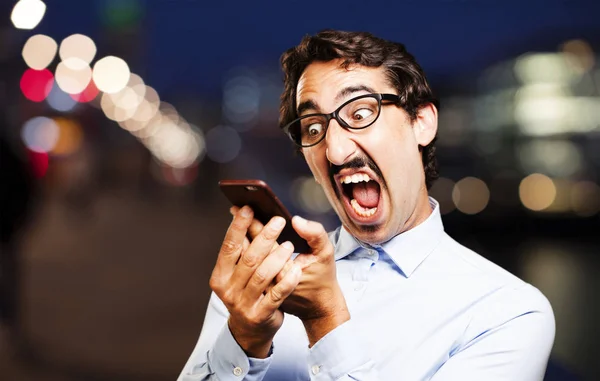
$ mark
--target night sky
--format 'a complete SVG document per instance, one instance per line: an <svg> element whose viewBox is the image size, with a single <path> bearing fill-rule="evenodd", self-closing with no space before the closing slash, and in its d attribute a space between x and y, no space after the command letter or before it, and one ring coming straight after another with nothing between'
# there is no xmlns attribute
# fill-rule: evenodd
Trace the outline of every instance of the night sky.
<svg viewBox="0 0 600 381"><path fill-rule="evenodd" d="M431 78L443 78L475 72L498 60L534 49L556 49L557 42L570 38L583 38L594 43L600 38L600 0L477 0L317 1L260 1L140 0L142 15L139 23L143 59L131 68L135 72L143 73L145 80L159 91L211 94L220 89L225 73L233 67L243 65L277 71L279 57L284 50L298 43L302 36L326 28L369 31L381 37L403 42L421 63ZM41 24L33 31L21 31L26 36L36 33L46 33L58 41L74 33L86 34L101 42L106 30L103 9L114 0L58 0L47 2L47 12ZM136 1L118 0L121 4ZM98 54L112 54L101 50Z"/></svg>

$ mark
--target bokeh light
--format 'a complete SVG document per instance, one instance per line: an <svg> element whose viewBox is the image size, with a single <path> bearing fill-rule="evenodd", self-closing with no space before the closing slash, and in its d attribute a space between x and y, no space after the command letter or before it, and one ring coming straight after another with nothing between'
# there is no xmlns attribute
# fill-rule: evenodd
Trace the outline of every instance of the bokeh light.
<svg viewBox="0 0 600 381"><path fill-rule="evenodd" d="M541 211L549 207L554 201L556 197L557 190L555 185L551 178L542 174L534 173L524 178L519 185L519 194L522 204L527 208L533 211Z"/></svg>
<svg viewBox="0 0 600 381"><path fill-rule="evenodd" d="M77 104L77 100L73 99L71 95L64 92L55 84L51 89L50 93L48 95L46 100L49 106L53 109L57 111L63 112L67 112L73 110Z"/></svg>
<svg viewBox="0 0 600 381"><path fill-rule="evenodd" d="M229 122L239 130L245 130L251 127L258 116L260 103L261 93L260 86L255 74L248 69L244 68L238 68L233 70L224 86L223 95L223 113Z"/></svg>
<svg viewBox="0 0 600 381"><path fill-rule="evenodd" d="M22 56L26 64L31 68L37 70L44 70L55 58L58 46L55 40L48 36L40 34L29 37L23 47L22 52Z"/></svg>
<svg viewBox="0 0 600 381"><path fill-rule="evenodd" d="M590 70L594 67L595 61L594 52L588 43L582 40L572 40L565 42L562 46L562 50L565 54L565 58L571 69L579 73L584 73Z"/></svg>
<svg viewBox="0 0 600 381"><path fill-rule="evenodd" d="M150 137L146 143L156 157L162 162L174 168L185 168L195 164L197 160L204 148L203 142L200 136L194 132L190 130L177 125L168 118L162 118L163 125Z"/></svg>
<svg viewBox="0 0 600 381"><path fill-rule="evenodd" d="M49 165L49 155L45 152L39 152L28 150L27 152L33 175L36 177L40 178L46 175Z"/></svg>
<svg viewBox="0 0 600 381"><path fill-rule="evenodd" d="M78 94L84 91L89 84L92 78L92 70L86 62L76 57L70 57L58 64L55 74L55 80L59 87L65 92L69 94Z"/></svg>
<svg viewBox="0 0 600 381"><path fill-rule="evenodd" d="M451 179L440 177L433 184L429 191L430 196L437 200L439 204L440 208L440 213L445 214L449 213L456 209L456 206L452 198L452 195L455 184Z"/></svg>
<svg viewBox="0 0 600 381"><path fill-rule="evenodd" d="M219 163L224 163L234 160L239 153L242 145L240 136L236 130L227 126L218 126L209 130L206 134L206 142L207 156L212 160Z"/></svg>
<svg viewBox="0 0 600 381"><path fill-rule="evenodd" d="M518 148L518 157L521 165L526 173L544 173L556 177L567 177L573 175L582 169L583 162L583 158L579 147L574 143L565 139L545 139L543 140L534 140L523 143Z"/></svg>
<svg viewBox="0 0 600 381"><path fill-rule="evenodd" d="M578 74L573 71L564 54L552 53L527 53L517 59L514 68L517 78L524 84L557 83L565 84L571 82Z"/></svg>
<svg viewBox="0 0 600 381"><path fill-rule="evenodd" d="M132 117L135 111L134 109L130 109L119 107L113 100L110 93L103 93L101 99L101 108L107 118L117 122L122 122Z"/></svg>
<svg viewBox="0 0 600 381"><path fill-rule="evenodd" d="M40 0L20 0L14 7L11 14L11 20L16 28L29 30L35 28L42 20L46 10L46 6L44 2Z"/></svg>
<svg viewBox="0 0 600 381"><path fill-rule="evenodd" d="M556 213L563 213L571 211L571 197L572 183L570 180L563 178L553 178L552 180L556 189L556 194L552 203L549 207L544 210L544 211Z"/></svg>
<svg viewBox="0 0 600 381"><path fill-rule="evenodd" d="M178 123L180 121L180 117L175 107L171 104L163 101L164 102L160 102L159 109L159 110L163 117L168 119L174 123Z"/></svg>
<svg viewBox="0 0 600 381"><path fill-rule="evenodd" d="M313 177L307 177L299 177L293 181L290 189L293 202L298 207L307 212L315 214L322 214L331 210L331 206L321 186L317 183Z"/></svg>
<svg viewBox="0 0 600 381"><path fill-rule="evenodd" d="M98 96L99 92L99 91L95 84L93 80L90 80L90 81L87 86L82 92L74 94L70 94L71 97L76 101L82 103L87 103L92 101Z"/></svg>
<svg viewBox="0 0 600 381"><path fill-rule="evenodd" d="M145 99L146 87L143 80L137 74L131 73L127 85L121 90L115 93L109 94L114 104L122 109L129 110L132 116L134 114L137 108L142 102Z"/></svg>
<svg viewBox="0 0 600 381"><path fill-rule="evenodd" d="M93 79L99 90L108 93L116 93L123 89L127 84L129 80L130 72L128 65L123 59L113 56L108 56L99 60L94 64L93 71Z"/></svg>
<svg viewBox="0 0 600 381"><path fill-rule="evenodd" d="M20 83L20 87L24 96L28 99L35 102L42 102L48 95L54 83L54 78L51 72L47 69L39 70L27 69L21 78Z"/></svg>
<svg viewBox="0 0 600 381"><path fill-rule="evenodd" d="M63 117L53 118L58 128L58 138L54 146L51 150L50 153L55 155L64 156L72 154L77 151L78 151L81 146L83 135L81 127L77 121Z"/></svg>
<svg viewBox="0 0 600 381"><path fill-rule="evenodd" d="M476 214L484 210L488 204L490 197L490 192L485 182L480 179L473 177L465 177L457 182L454 187L452 193L452 197L457 209L463 213L471 215Z"/></svg>
<svg viewBox="0 0 600 381"><path fill-rule="evenodd" d="M74 34L64 39L61 43L59 51L60 58L64 61L66 61L71 58L76 58L84 62L89 65L92 61L96 54L97 49L95 43L90 37L80 34Z"/></svg>
<svg viewBox="0 0 600 381"><path fill-rule="evenodd" d="M132 119L138 122L147 122L154 118L157 113L160 106L160 98L158 94L154 88L145 85L144 94L144 98L139 105L131 119Z"/></svg>
<svg viewBox="0 0 600 381"><path fill-rule="evenodd" d="M47 153L53 149L57 142L59 137L59 128L53 120L47 117L41 116L40 116L29 119L23 126L21 132L21 136L26 147L31 151Z"/></svg>
<svg viewBox="0 0 600 381"><path fill-rule="evenodd" d="M167 124L163 121L164 117L160 112L157 112L152 119L147 122L140 122L130 123L131 119L120 123L122 127L130 131L133 135L137 137L143 141L151 137Z"/></svg>

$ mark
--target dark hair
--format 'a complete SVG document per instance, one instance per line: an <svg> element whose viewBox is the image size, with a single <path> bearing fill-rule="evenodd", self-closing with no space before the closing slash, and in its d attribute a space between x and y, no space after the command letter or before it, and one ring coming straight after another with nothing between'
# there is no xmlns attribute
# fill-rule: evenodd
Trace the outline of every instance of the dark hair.
<svg viewBox="0 0 600 381"><path fill-rule="evenodd" d="M439 108L438 100L434 96L422 69L413 56L407 52L403 44L381 39L365 32L351 32L331 30L324 30L313 36L305 36L299 45L288 50L281 56L281 63L284 74L284 90L281 96L280 109L280 128L284 126L298 117L296 111L296 89L300 77L308 65L316 61L326 62L336 59L343 59L341 66L347 68L354 64L370 67L384 67L389 81L398 91L400 98L399 104L408 114L410 118L414 121L420 108L430 103ZM424 167L426 187L430 188L434 180L438 178L438 171L434 144L437 137L427 146L422 147L422 158Z"/></svg>

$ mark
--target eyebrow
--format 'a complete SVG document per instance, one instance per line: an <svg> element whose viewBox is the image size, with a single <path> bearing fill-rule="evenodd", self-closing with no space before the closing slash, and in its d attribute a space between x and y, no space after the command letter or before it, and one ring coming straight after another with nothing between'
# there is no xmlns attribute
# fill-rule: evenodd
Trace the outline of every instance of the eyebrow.
<svg viewBox="0 0 600 381"><path fill-rule="evenodd" d="M335 98L335 101L338 102L347 97L357 92L362 92L375 93L375 90L368 86L364 85L358 85L356 86L349 86L339 91Z"/></svg>
<svg viewBox="0 0 600 381"><path fill-rule="evenodd" d="M343 99L348 97L348 96L358 92L362 92L375 93L375 90L368 86L364 85L358 85L354 86L350 86L346 87L339 91L335 98L335 102L339 102ZM317 103L310 99L300 103L297 108L297 115L301 115L305 111L309 110L313 110L319 112L320 108Z"/></svg>

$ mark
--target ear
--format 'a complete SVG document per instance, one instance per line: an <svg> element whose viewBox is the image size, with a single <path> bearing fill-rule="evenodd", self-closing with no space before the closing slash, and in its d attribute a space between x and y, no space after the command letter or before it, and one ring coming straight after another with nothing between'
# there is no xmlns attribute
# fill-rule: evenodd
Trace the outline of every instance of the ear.
<svg viewBox="0 0 600 381"><path fill-rule="evenodd" d="M436 137L438 122L438 112L436 107L431 102L418 110L415 122L413 124L413 130L417 143L421 146L426 146Z"/></svg>

